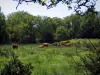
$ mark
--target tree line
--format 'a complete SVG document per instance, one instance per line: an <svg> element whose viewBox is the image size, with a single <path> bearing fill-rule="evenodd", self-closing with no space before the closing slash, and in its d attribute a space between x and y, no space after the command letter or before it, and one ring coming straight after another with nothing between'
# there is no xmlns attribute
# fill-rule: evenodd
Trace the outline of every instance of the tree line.
<svg viewBox="0 0 100 75"><path fill-rule="evenodd" d="M77 38L100 38L99 32L100 34L100 17L97 16L97 12L96 14L92 13L91 12L86 15L83 15L73 14L70 16L65 17L61 19L61 18L54 17L52 18L45 16L34 16L28 13L29 12L21 11L17 11L19 12L15 12L10 14L6 17L5 16L3 13L0 13L0 44L7 43L15 42L26 43L33 43L44 42L48 42L52 43L52 42L65 40Z"/></svg>

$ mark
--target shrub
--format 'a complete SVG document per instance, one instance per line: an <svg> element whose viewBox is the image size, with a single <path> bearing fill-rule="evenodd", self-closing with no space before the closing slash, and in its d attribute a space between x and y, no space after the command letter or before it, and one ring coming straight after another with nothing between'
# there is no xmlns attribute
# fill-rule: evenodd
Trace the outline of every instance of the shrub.
<svg viewBox="0 0 100 75"><path fill-rule="evenodd" d="M100 75L100 48L97 48L91 43L92 44L92 47L90 46L89 50L91 50L88 54L87 53L85 57L80 56L81 59L81 63L77 63L78 69L81 69L84 70L84 72L88 75L89 74L89 75ZM91 50L92 49L92 50Z"/></svg>
<svg viewBox="0 0 100 75"><path fill-rule="evenodd" d="M25 65L19 60L17 56L13 53L12 55L12 59L7 63L9 64L5 64L3 69L1 71L0 75L30 75L31 73L32 68L33 70L33 66L30 64Z"/></svg>

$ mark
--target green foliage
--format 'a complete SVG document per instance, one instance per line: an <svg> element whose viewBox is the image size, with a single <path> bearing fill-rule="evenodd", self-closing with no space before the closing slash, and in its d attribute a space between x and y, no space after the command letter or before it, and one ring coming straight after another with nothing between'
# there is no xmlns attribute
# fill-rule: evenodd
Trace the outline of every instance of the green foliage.
<svg viewBox="0 0 100 75"><path fill-rule="evenodd" d="M2 13L0 13L0 44L5 43L7 41L8 41L9 36L8 38L8 36L6 23L4 14Z"/></svg>
<svg viewBox="0 0 100 75"><path fill-rule="evenodd" d="M86 57L80 56L81 58L81 62L79 63L77 63L77 66L80 68L77 68L83 70L85 74L94 75L99 75L100 73L100 57L99 53L93 52L94 53L90 53L85 56Z"/></svg>
<svg viewBox="0 0 100 75"><path fill-rule="evenodd" d="M60 47L53 46L52 44L49 44L49 46L44 48L39 48L37 47L41 44L21 44L18 50L13 50L19 58L16 59L18 59L24 64L22 65L30 63L33 65L34 65L34 69L31 72L33 73L30 75L84 75L83 69L78 68L78 71L76 71L76 66L77 66L75 62L74 63L73 59L79 64L81 61L81 59L77 52L78 52L79 52L80 55L84 57L85 56L87 55L85 54L90 54L88 53L92 51L88 50L84 50L83 48L77 48L77 51L76 50L76 46L66 47L63 46L62 48L62 46ZM89 43L89 40L85 39L73 39L74 40L69 40L70 42L77 43L78 40L80 40L80 43L83 43L84 40L88 43ZM3 66L4 61L6 61L6 63L9 62L4 59L6 58L0 57L0 67L1 65ZM96 43L100 44L99 43L99 39L90 39L93 44ZM1 46L0 47L1 48L10 48L8 47L12 45L3 45ZM100 49L100 47L96 47L99 49ZM82 66L81 68L83 68ZM2 69L4 68L0 68Z"/></svg>
<svg viewBox="0 0 100 75"><path fill-rule="evenodd" d="M20 41L24 41L29 42L27 41L31 42L35 41L35 34L33 33L35 33L33 29L32 20L33 22L33 16L29 14L28 13L23 11L18 11L20 12L13 13L9 15L8 16L7 23L10 37L12 40L14 38L19 40Z"/></svg>
<svg viewBox="0 0 100 75"><path fill-rule="evenodd" d="M13 52L12 51L12 50L8 48L9 49L5 48L0 48L0 56L7 57L11 56Z"/></svg>
<svg viewBox="0 0 100 75"><path fill-rule="evenodd" d="M69 17L65 17L64 19L64 23L67 28L68 28L70 39L73 38L78 37L80 33L81 27L80 29L81 17L80 15L72 15Z"/></svg>
<svg viewBox="0 0 100 75"><path fill-rule="evenodd" d="M8 63L3 66L5 67L1 69L0 75L31 75L31 71L33 68L34 67L30 64L24 65L13 52L11 56L12 56L12 57Z"/></svg>
<svg viewBox="0 0 100 75"><path fill-rule="evenodd" d="M39 39L40 42L50 42L50 43L58 40L62 41L64 40L78 38L100 38L100 34L99 36L100 30L100 17L96 16L98 15L93 13L89 13L86 15L79 15L75 14L64 18L62 19L56 17L52 18L44 16L33 16L26 12L22 11L17 11L19 12L12 13L7 16L7 20L5 20L5 18L3 14L2 13L0 25L1 31L0 30L1 43L8 42L8 40L11 41L15 41L23 43L36 43L36 39Z"/></svg>
<svg viewBox="0 0 100 75"><path fill-rule="evenodd" d="M57 26L56 33L56 39L60 41L63 40L69 39L69 34L67 30L64 26L59 26L58 28Z"/></svg>
<svg viewBox="0 0 100 75"><path fill-rule="evenodd" d="M87 58L83 58L82 60L84 64L85 69L92 75L99 75L100 73L100 56L97 52L96 54L91 54L87 55Z"/></svg>
<svg viewBox="0 0 100 75"><path fill-rule="evenodd" d="M99 37L98 32L99 32L98 27L100 26L100 24L98 24L99 22L97 22L100 19L100 17L97 17L97 14L89 13L89 14L82 17L82 22L81 22L81 31L80 30L81 34L80 34L80 37L83 37L83 38L96 38L96 37ZM95 29L97 29L97 33L95 33L96 31ZM85 19L85 20L84 20ZM97 26L98 26L98 27Z"/></svg>
<svg viewBox="0 0 100 75"><path fill-rule="evenodd" d="M83 70L85 74L90 75L99 75L100 73L100 47L99 43L91 43L91 42L90 40L90 44L85 41L84 44L86 47L87 48L89 48L87 49L91 51L88 53L84 56L83 56L79 54L80 56L81 62L78 62L77 65L78 69L79 69Z"/></svg>
<svg viewBox="0 0 100 75"><path fill-rule="evenodd" d="M8 16L7 22L9 34L10 36L10 38L14 38L18 39L23 42L33 43L37 40L35 39L41 39L39 40L50 42L54 41L55 36L55 32L58 25L59 27L60 23L62 26L62 20L59 18L51 18L47 17L43 16L45 17L39 16L33 16L29 14L28 13L23 11L18 11L20 12L13 13L9 15ZM51 38L48 38L48 34L50 37Z"/></svg>

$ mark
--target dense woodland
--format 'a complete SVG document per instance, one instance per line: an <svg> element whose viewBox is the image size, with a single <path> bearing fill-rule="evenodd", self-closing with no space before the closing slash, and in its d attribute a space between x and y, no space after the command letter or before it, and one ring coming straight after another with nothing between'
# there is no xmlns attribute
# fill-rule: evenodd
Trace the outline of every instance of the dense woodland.
<svg viewBox="0 0 100 75"><path fill-rule="evenodd" d="M59 41L71 39L78 38L100 38L100 34L99 36L100 30L100 17L98 17L98 14L90 13L89 13L86 15L81 15L73 14L70 16L69 16L62 18L58 18L56 17L52 18L45 16L34 16L28 13L29 12L22 11L18 11L20 12L16 12L9 14L6 18L5 15L2 13L0 13L0 44L15 42L26 43L34 43L43 42L47 42L51 43L55 41Z"/></svg>

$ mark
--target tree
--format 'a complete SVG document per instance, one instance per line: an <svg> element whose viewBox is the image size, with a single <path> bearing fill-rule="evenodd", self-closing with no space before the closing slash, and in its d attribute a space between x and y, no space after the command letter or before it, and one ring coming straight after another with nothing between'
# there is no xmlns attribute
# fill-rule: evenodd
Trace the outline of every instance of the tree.
<svg viewBox="0 0 100 75"><path fill-rule="evenodd" d="M43 43L43 41L46 42L53 42L54 38L54 34L52 33L54 33L54 29L52 24L53 22L51 18L47 17L40 16L42 17L38 16L37 19L33 20L36 22L34 22L34 26L32 26L36 29L37 33L37 39L40 39ZM48 36L49 36L49 37L48 38Z"/></svg>
<svg viewBox="0 0 100 75"><path fill-rule="evenodd" d="M82 13L81 8L82 10L82 6L83 7L87 8L87 11L92 11L93 13L92 9L93 11L95 4L96 6L96 1L98 0L48 0L50 1L46 0L13 0L15 1L19 2L18 3L17 7L16 8L20 5L19 4L22 4L22 2L27 2L25 3L31 2L38 3L43 6L46 6L48 10L50 8L51 8L55 6L59 3L61 2L67 4L68 8L70 9L75 8L73 9L77 12L75 13ZM74 2L75 6L72 5Z"/></svg>
<svg viewBox="0 0 100 75"><path fill-rule="evenodd" d="M66 28L63 26L58 26L56 30L56 39L59 41L65 40L69 39L69 34L67 28Z"/></svg>
<svg viewBox="0 0 100 75"><path fill-rule="evenodd" d="M5 17L3 13L0 13L0 44L5 43L7 43L9 38L8 36L6 24Z"/></svg>
<svg viewBox="0 0 100 75"><path fill-rule="evenodd" d="M94 19L95 23L94 22L95 26L94 33L96 38L100 38L100 34L99 36L100 32L100 17L97 17Z"/></svg>
<svg viewBox="0 0 100 75"><path fill-rule="evenodd" d="M28 43L28 42L32 43L30 42L35 42L35 33L33 29L32 20L33 22L33 16L29 14L28 13L23 11L18 11L20 12L13 13L9 15L8 16L7 23L10 37L13 42L18 41L23 42L23 41Z"/></svg>
<svg viewBox="0 0 100 75"><path fill-rule="evenodd" d="M64 26L66 26L69 33L70 39L78 37L79 32L80 34L80 28L81 30L80 26L81 20L81 16L76 14L74 15L72 15L64 18Z"/></svg>
<svg viewBox="0 0 100 75"><path fill-rule="evenodd" d="M91 13L87 13L89 14L82 16L84 17L80 17L82 18L80 29L81 27L80 33L81 34L79 34L81 38L95 38L99 38L98 32L99 32L99 28L100 24L99 23L100 21L98 17L97 18L97 14ZM98 37L97 37L97 36L98 36Z"/></svg>

